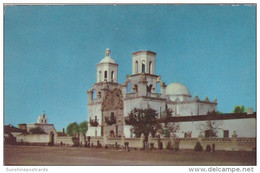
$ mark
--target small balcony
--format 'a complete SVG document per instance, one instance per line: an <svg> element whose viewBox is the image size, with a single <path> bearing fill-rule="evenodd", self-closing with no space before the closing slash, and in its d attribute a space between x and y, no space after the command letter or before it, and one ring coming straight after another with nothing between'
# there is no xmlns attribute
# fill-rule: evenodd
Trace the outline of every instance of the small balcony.
<svg viewBox="0 0 260 173"><path fill-rule="evenodd" d="M117 124L116 123L116 119L114 118L105 118L105 123L109 125Z"/></svg>
<svg viewBox="0 0 260 173"><path fill-rule="evenodd" d="M99 119L92 120L90 117L90 125L94 127L97 127L99 125L98 120Z"/></svg>

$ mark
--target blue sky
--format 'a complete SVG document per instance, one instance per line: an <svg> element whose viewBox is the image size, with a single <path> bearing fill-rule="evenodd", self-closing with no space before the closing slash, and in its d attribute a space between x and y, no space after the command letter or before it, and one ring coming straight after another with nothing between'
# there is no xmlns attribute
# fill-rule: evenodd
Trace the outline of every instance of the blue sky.
<svg viewBox="0 0 260 173"><path fill-rule="evenodd" d="M187 86L193 96L197 94L201 100L206 96L211 100L218 98L218 110L224 112L232 112L234 105L242 105L256 109L256 6L206 5L84 5L80 6L10 6L4 7L5 12L4 19L4 124L34 123L40 114L45 111L50 122L59 130L66 127L71 122L80 122L87 119L87 96L86 92L96 80L96 65L104 56L105 49L110 48L112 57L119 65L119 83L125 82L126 75L131 74L131 53L140 50L150 50L157 53L156 62L156 74L161 75L163 81L167 84L177 81Z"/></svg>

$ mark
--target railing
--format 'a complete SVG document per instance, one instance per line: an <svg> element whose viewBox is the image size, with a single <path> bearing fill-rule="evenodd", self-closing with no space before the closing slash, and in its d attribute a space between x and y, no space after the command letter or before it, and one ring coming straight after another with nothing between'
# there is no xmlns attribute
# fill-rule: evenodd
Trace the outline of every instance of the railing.
<svg viewBox="0 0 260 173"><path fill-rule="evenodd" d="M160 98L161 98L161 94L159 93L149 93L149 91L146 95L147 97ZM138 95L138 93L136 92L134 93L130 93L126 94L126 98L131 98L139 96Z"/></svg>
<svg viewBox="0 0 260 173"><path fill-rule="evenodd" d="M94 127L97 127L99 123L98 124L98 119L92 120L91 118L90 121L90 125Z"/></svg>
<svg viewBox="0 0 260 173"><path fill-rule="evenodd" d="M114 118L108 119L110 118L105 118L105 123L109 125L117 124L116 123L116 119Z"/></svg>
<svg viewBox="0 0 260 173"><path fill-rule="evenodd" d="M150 97L157 98L161 98L161 94L157 93L147 93L147 96Z"/></svg>
<svg viewBox="0 0 260 173"><path fill-rule="evenodd" d="M139 96L138 95L138 93L128 93L127 95L126 93L126 98L131 98Z"/></svg>

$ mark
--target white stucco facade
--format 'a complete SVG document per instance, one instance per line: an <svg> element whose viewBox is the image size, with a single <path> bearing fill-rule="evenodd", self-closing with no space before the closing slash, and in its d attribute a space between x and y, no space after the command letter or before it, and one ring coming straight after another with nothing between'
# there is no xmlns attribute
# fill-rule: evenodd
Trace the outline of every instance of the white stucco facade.
<svg viewBox="0 0 260 173"><path fill-rule="evenodd" d="M217 136L221 138L225 137L224 136L224 131L228 131L229 136L227 137L231 137L234 132L236 133L238 137L256 137L256 123L255 119L252 118L248 119L250 118L246 119L220 120L214 120L219 124ZM197 138L201 132L203 136L205 136L204 132L206 126L207 121L197 121L191 122L193 121L189 122L179 122L180 128L176 135L179 137L185 137L185 133L187 133L191 132L191 137L193 138Z"/></svg>
<svg viewBox="0 0 260 173"><path fill-rule="evenodd" d="M130 137L131 133L131 127L124 124L124 117L127 117L130 112L135 108L139 108L143 109L150 107L156 110L159 116L168 106L173 112L173 116L205 115L209 112L216 111L217 103L216 98L213 102L207 99L201 100L196 95L193 99L189 90L185 85L175 82L172 83L167 86L161 79L161 76L156 75L156 53L149 51L140 51L132 53L132 75L129 75L124 83L119 84L117 80L118 69L118 65L115 60L111 58L109 49L106 49L105 56L97 65L97 78L96 82L91 89L88 90L88 102L87 106L88 110L88 115L89 129L87 133L88 136L102 136L111 133L111 135ZM109 119L114 121L114 124L110 125L106 123ZM120 131L123 127L123 132Z"/></svg>

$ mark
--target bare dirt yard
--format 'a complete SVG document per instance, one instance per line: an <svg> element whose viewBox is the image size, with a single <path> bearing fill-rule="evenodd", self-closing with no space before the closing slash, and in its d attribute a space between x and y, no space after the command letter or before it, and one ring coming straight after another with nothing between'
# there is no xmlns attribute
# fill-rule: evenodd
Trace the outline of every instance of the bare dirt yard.
<svg viewBox="0 0 260 173"><path fill-rule="evenodd" d="M184 165L188 166L199 165L203 166L208 165L256 165L256 152L236 151L217 151L213 153L203 152L197 152L190 150L173 151L167 150L154 150L150 151L138 150L130 150L130 152L123 150L117 150L113 148L106 149L102 148L97 149L95 148L60 147L40 146L4 146L4 165L23 165L30 166L34 165L49 166L55 165L58 166L62 166L66 165L71 166L81 165L83 166L90 165L94 166L101 165L113 165L117 166L124 165L155 165L184 166Z"/></svg>

